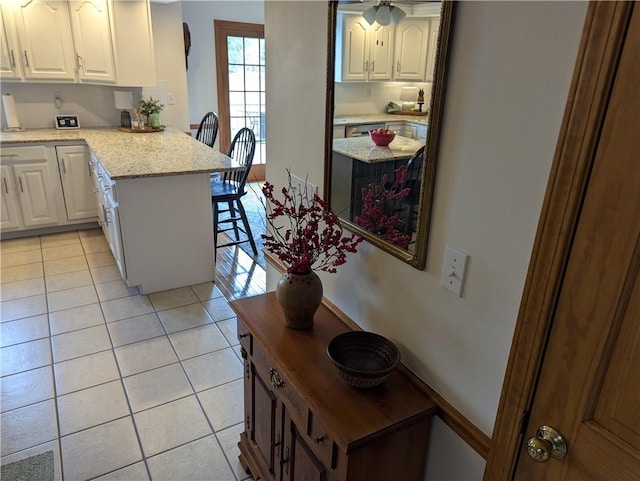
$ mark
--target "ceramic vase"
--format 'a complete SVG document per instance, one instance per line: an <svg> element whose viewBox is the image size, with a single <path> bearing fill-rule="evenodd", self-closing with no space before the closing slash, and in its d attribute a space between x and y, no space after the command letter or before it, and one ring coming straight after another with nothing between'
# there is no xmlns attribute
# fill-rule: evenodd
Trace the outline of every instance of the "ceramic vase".
<svg viewBox="0 0 640 481"><path fill-rule="evenodd" d="M323 291L322 283L318 275L312 271L305 274L288 273L283 275L277 284L276 291L276 298L284 313L284 322L287 327L295 329L306 329L312 327L314 315L322 301Z"/></svg>

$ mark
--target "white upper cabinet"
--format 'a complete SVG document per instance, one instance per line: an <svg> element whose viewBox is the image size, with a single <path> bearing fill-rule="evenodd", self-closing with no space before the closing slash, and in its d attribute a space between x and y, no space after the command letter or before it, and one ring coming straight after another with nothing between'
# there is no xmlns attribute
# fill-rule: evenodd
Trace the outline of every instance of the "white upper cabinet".
<svg viewBox="0 0 640 481"><path fill-rule="evenodd" d="M131 0L127 1L113 1L113 19L117 74L117 83L121 86L156 86L153 40L150 9L148 0Z"/></svg>
<svg viewBox="0 0 640 481"><path fill-rule="evenodd" d="M138 86L155 86L155 75L154 54L149 0L18 0L0 0L0 79L8 81L89 83L107 85Z"/></svg>
<svg viewBox="0 0 640 481"><path fill-rule="evenodd" d="M430 20L426 18L405 18L396 26L395 43L395 62L393 76L393 80L404 81L424 81L427 63L427 59L430 36Z"/></svg>
<svg viewBox="0 0 640 481"><path fill-rule="evenodd" d="M109 7L107 0L73 0L68 3L74 42L78 76L79 82L91 82L104 84L115 83L116 79Z"/></svg>
<svg viewBox="0 0 640 481"><path fill-rule="evenodd" d="M14 5L15 24L21 47L21 59L25 79L65 82L74 82L76 77L73 42L71 33L67 3L58 1L31 0L23 1Z"/></svg>
<svg viewBox="0 0 640 481"><path fill-rule="evenodd" d="M425 80L429 81L433 80L435 65L436 56L437 44L440 22L440 16L430 18L430 27L429 44L428 48L427 57L426 73Z"/></svg>
<svg viewBox="0 0 640 481"><path fill-rule="evenodd" d="M384 27L377 24L370 26L361 15L338 15L336 50L337 54L336 65L336 82L360 82L372 80L391 80L392 76L393 46L393 25Z"/></svg>
<svg viewBox="0 0 640 481"><path fill-rule="evenodd" d="M20 57L21 53L15 35L15 29L13 25L13 18L9 5L0 4L0 78L5 79L18 79L22 78L22 74L20 66Z"/></svg>

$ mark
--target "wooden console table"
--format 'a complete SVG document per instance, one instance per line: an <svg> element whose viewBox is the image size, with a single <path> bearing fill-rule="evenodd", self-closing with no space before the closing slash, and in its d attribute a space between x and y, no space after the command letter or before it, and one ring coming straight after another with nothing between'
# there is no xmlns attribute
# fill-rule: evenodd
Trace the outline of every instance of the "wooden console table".
<svg viewBox="0 0 640 481"><path fill-rule="evenodd" d="M346 384L338 375L326 352L329 340L350 329L323 305L318 309L312 330L296 331L284 326L282 313L272 292L262 295L238 300L231 303L238 316L237 330L244 362L244 395L245 429L239 440L240 461L257 478L274 481L323 480L422 480L425 463L431 420L436 411L434 403L397 370L381 385L372 389L356 389Z"/></svg>

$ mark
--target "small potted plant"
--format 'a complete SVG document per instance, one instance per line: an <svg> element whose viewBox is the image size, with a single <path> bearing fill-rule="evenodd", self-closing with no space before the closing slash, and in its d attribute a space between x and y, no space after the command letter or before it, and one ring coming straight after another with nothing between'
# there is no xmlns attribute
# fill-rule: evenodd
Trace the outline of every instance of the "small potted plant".
<svg viewBox="0 0 640 481"><path fill-rule="evenodd" d="M147 99L141 99L139 109L139 113L146 116L149 124L151 128L156 129L160 129L161 125L160 116L161 111L164 109L164 105L160 103L159 99L154 99L152 96Z"/></svg>

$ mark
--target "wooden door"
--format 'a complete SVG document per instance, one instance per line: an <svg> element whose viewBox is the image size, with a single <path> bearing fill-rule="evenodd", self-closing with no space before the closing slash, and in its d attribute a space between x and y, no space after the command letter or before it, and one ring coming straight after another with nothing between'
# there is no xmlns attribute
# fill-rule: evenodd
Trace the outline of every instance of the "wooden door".
<svg viewBox="0 0 640 481"><path fill-rule="evenodd" d="M516 480L640 480L640 309L640 110L640 8L635 8L623 49L595 155L594 163L560 295L524 440L532 436L538 426L545 424L555 427L568 441L568 453L565 458L538 464L522 454L515 476Z"/></svg>
<svg viewBox="0 0 640 481"><path fill-rule="evenodd" d="M523 480L549 480L610 481L640 479L640 438L638 373L640 369L639 255L640 217L640 90L640 10L635 2L602 2L589 3L582 39L525 286L484 477L484 481ZM543 423L558 429L567 441L569 451L565 457L538 464L527 456L526 443Z"/></svg>

